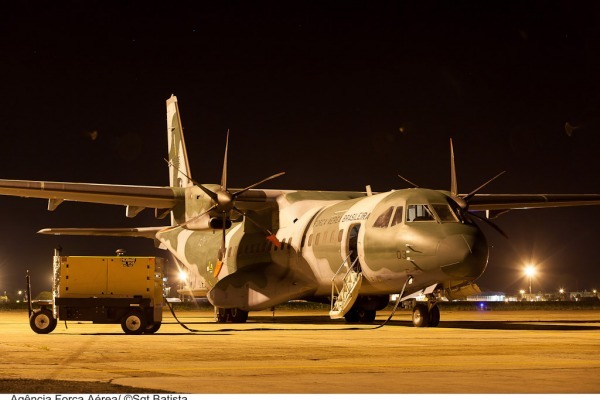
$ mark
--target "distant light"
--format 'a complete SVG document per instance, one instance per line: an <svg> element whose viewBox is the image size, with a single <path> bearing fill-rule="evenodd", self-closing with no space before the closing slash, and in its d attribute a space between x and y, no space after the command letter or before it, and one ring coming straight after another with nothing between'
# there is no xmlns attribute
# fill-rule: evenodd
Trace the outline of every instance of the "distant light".
<svg viewBox="0 0 600 400"><path fill-rule="evenodd" d="M534 265L530 264L528 265L527 265L525 269L525 273L528 277L532 277L535 275L536 271L536 269Z"/></svg>
<svg viewBox="0 0 600 400"><path fill-rule="evenodd" d="M186 272L184 271L180 271L179 274L179 279L181 282L185 282L187 280L188 276Z"/></svg>
<svg viewBox="0 0 600 400"><path fill-rule="evenodd" d="M522 289L519 291L521 295L525 294L525 290Z"/></svg>
<svg viewBox="0 0 600 400"><path fill-rule="evenodd" d="M561 288L559 291L562 295L564 293L564 289Z"/></svg>

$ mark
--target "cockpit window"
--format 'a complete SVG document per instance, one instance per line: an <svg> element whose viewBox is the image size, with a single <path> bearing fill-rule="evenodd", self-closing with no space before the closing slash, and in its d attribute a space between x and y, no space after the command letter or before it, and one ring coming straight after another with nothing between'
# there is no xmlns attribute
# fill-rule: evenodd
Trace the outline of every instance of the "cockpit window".
<svg viewBox="0 0 600 400"><path fill-rule="evenodd" d="M436 221L428 205L408 205L407 209L406 222L427 221Z"/></svg>
<svg viewBox="0 0 600 400"><path fill-rule="evenodd" d="M392 219L391 226L394 226L398 224L402 223L403 213L403 208L402 206L398 206L397 208L396 206L396 210Z"/></svg>
<svg viewBox="0 0 600 400"><path fill-rule="evenodd" d="M441 222L458 222L458 220L456 216L448 204L432 204L432 206L435 212L438 216Z"/></svg>
<svg viewBox="0 0 600 400"><path fill-rule="evenodd" d="M373 227L384 228L388 226L393 210L394 207L390 207L380 215L376 220L373 225Z"/></svg>

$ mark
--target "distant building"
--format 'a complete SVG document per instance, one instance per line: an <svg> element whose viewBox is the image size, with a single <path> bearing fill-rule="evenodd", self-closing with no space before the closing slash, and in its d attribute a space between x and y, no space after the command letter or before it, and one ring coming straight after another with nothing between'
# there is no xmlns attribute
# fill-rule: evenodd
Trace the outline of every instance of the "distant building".
<svg viewBox="0 0 600 400"><path fill-rule="evenodd" d="M473 295L467 297L467 301L482 302L480 301L491 302L503 302L507 301L505 293L501 292L483 292L479 294Z"/></svg>
<svg viewBox="0 0 600 400"><path fill-rule="evenodd" d="M598 294L596 290L592 291L571 292L569 294L569 299L572 301L583 301L598 298Z"/></svg>

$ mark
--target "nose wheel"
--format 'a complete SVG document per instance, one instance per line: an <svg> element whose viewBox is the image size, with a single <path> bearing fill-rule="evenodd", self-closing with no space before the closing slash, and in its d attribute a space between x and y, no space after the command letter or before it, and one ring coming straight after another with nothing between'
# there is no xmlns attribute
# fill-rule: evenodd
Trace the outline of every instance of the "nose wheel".
<svg viewBox="0 0 600 400"><path fill-rule="evenodd" d="M435 327L439 325L440 319L440 311L438 306L434 303L422 304L424 303L420 303L415 305L413 309L412 318L413 325L416 327Z"/></svg>

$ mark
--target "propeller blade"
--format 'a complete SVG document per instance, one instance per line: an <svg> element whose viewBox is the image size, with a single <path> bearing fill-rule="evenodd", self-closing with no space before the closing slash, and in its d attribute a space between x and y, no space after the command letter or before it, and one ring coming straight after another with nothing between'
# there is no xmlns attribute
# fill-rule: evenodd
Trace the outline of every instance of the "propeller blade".
<svg viewBox="0 0 600 400"><path fill-rule="evenodd" d="M242 215L258 227L268 233L267 240L268 240L272 243L278 248L280 248L281 244L273 232L268 229L252 218L247 214L235 207L233 209Z"/></svg>
<svg viewBox="0 0 600 400"><path fill-rule="evenodd" d="M221 247L219 251L218 257L218 261L222 261L224 257L226 244L226 231L227 213L223 212L222 215L222 236Z"/></svg>
<svg viewBox="0 0 600 400"><path fill-rule="evenodd" d="M227 163L228 145L229 133L229 129L227 130L226 143L224 157L222 174L221 185L221 190L226 191L227 191Z"/></svg>
<svg viewBox="0 0 600 400"><path fill-rule="evenodd" d="M275 247L279 248L281 247L281 243L274 234L270 235L265 238L272 243Z"/></svg>
<svg viewBox="0 0 600 400"><path fill-rule="evenodd" d="M188 224L189 224L199 219L208 213L216 209L217 205L215 204L208 209L202 213L189 220L185 221L184 222L177 225L171 226L161 231L163 232L170 231L170 230L182 227L186 228Z"/></svg>
<svg viewBox="0 0 600 400"><path fill-rule="evenodd" d="M483 188L496 179L505 173L507 171L502 171L494 177L489 180L474 190L464 197L463 198L466 202L476 194Z"/></svg>
<svg viewBox="0 0 600 400"><path fill-rule="evenodd" d="M209 189L198 183L194 182L197 186L209 196L214 202L218 204L218 202L219 202L217 193L214 192Z"/></svg>
<svg viewBox="0 0 600 400"><path fill-rule="evenodd" d="M488 219L475 213L471 212L468 213L468 214L486 223L496 230L498 232L507 239L508 239L508 235L497 225Z"/></svg>
<svg viewBox="0 0 600 400"><path fill-rule="evenodd" d="M280 172L280 173L273 175L262 180L245 188L238 191L232 194L232 196L234 199L241 194L267 181L278 177L285 174L285 172Z"/></svg>
<svg viewBox="0 0 600 400"><path fill-rule="evenodd" d="M406 182L411 185L415 187L415 188L419 188L420 187L406 178L399 174L398 173L398 177L399 177Z"/></svg>
<svg viewBox="0 0 600 400"><path fill-rule="evenodd" d="M218 202L218 197L216 193L203 186L203 185L196 181L194 179L187 175L182 171L178 169L179 172L197 186L205 192L214 202ZM169 166L173 166L173 163L165 158L164 160Z"/></svg>
<svg viewBox="0 0 600 400"><path fill-rule="evenodd" d="M199 219L210 212L217 208L217 205L215 204L209 208L204 212L193 218L181 224L180 224L176 226L181 226L185 228L187 228L187 225Z"/></svg>
<svg viewBox="0 0 600 400"><path fill-rule="evenodd" d="M450 191L452 196L457 196L458 192L457 185L456 170L455 165L455 161L452 138L451 140L450 138L451 161L451 187Z"/></svg>

